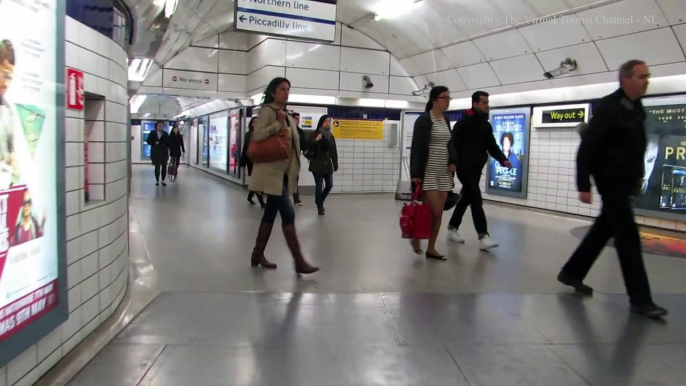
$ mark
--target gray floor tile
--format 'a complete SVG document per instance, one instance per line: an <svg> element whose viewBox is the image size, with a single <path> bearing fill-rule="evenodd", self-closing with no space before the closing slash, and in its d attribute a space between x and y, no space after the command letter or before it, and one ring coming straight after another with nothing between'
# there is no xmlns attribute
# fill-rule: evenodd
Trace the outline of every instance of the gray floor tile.
<svg viewBox="0 0 686 386"><path fill-rule="evenodd" d="M69 386L135 386L139 384L146 372L161 353L164 346L158 345L130 344L109 344L80 372L66 385Z"/></svg>
<svg viewBox="0 0 686 386"><path fill-rule="evenodd" d="M686 386L683 365L686 355L686 319L686 260L646 255L646 263L657 302L672 312L664 324L631 315L614 249L604 251L586 281L598 291L592 299L578 298L555 280L557 272L579 241L569 231L589 221L487 204L490 232L503 246L488 253L478 251L472 225L467 219L461 232L469 238L465 245L449 244L443 231L437 246L450 257L446 262L427 261L412 254L408 243L398 237L397 218L401 205L386 195L332 195L327 202L327 217L318 216L309 197L297 211L296 222L304 254L323 269L313 276L297 280L292 270L292 259L277 225L265 253L280 266L275 272L251 268L248 262L262 211L245 203L245 192L198 171L182 168L180 181L163 189L151 184L152 170L134 166L131 216L145 244L162 292L113 342L71 382L69 386L343 386L402 385L571 386L591 384L602 386Z"/></svg>
<svg viewBox="0 0 686 386"><path fill-rule="evenodd" d="M468 385L444 347L414 347L410 348L363 345L344 347L331 346L316 349L295 345L288 348L264 347L252 347L230 348L186 346L169 346L142 382L145 386L199 385L203 386L234 385L323 386L363 386L379 385L418 386L422 385L449 386Z"/></svg>
<svg viewBox="0 0 686 386"><path fill-rule="evenodd" d="M603 345L592 345L558 345L550 347L562 360L593 385L606 386L686 386L686 370L683 365L686 360L686 346L679 347L645 346L633 344Z"/></svg>
<svg viewBox="0 0 686 386"><path fill-rule="evenodd" d="M566 364L544 345L501 345L489 346L447 346L450 352L471 386L588 386L587 382L579 376Z"/></svg>

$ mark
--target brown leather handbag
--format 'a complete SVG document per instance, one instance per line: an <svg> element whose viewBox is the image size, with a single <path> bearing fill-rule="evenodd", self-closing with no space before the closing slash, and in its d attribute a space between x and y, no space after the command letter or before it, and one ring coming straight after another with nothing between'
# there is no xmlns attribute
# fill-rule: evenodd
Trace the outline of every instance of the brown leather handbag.
<svg viewBox="0 0 686 386"><path fill-rule="evenodd" d="M251 140L248 147L247 154L248 158L255 164L264 163L269 163L287 160L291 157L292 147L292 143L289 130L279 130L277 133L261 141ZM288 126L288 117L285 118L286 126ZM272 106L266 106L270 108Z"/></svg>

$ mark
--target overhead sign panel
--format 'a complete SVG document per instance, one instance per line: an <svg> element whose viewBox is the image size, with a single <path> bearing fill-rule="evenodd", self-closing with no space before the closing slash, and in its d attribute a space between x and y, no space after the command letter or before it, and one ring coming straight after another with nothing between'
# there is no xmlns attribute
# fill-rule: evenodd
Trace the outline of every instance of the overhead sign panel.
<svg viewBox="0 0 686 386"><path fill-rule="evenodd" d="M294 37L312 40L335 41L336 9L336 0L237 0L234 23L236 30L277 36Z"/></svg>
<svg viewBox="0 0 686 386"><path fill-rule="evenodd" d="M589 109L590 105L586 103L581 104L549 106L535 107L533 113L533 127L538 128L570 128L582 123L587 123L589 120Z"/></svg>

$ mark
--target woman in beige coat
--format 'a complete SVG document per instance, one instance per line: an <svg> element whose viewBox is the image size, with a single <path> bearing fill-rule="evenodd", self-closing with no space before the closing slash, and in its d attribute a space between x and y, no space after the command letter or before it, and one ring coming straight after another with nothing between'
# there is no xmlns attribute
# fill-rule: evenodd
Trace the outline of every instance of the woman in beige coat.
<svg viewBox="0 0 686 386"><path fill-rule="evenodd" d="M266 259L264 253L272 231L277 212L281 215L283 232L294 260L296 274L308 274L316 272L319 268L311 266L302 255L294 224L295 214L290 198L296 187L300 166L300 141L295 122L285 109L289 97L290 83L286 78L275 78L270 82L265 93L265 99L254 128L251 140L257 143L261 142L283 130L288 132L288 139L291 143L291 157L286 160L268 163L254 163L253 170L249 185L249 190L264 193L267 197L266 205L258 233L254 250L252 254L251 263L254 267L261 266L268 269L275 269L277 266Z"/></svg>

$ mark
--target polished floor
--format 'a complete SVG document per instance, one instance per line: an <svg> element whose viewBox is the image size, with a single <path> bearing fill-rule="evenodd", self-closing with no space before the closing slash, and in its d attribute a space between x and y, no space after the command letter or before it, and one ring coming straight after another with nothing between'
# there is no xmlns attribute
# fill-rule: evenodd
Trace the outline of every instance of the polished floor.
<svg viewBox="0 0 686 386"><path fill-rule="evenodd" d="M248 262L261 212L245 200L246 193L208 174L184 167L177 183L156 188L150 167L134 167L131 202L131 229L144 244L161 294L68 385L73 386L263 386L482 385L486 386L551 385L686 385L686 264L686 260L665 256L645 255L656 301L670 310L671 314L663 323L630 315L614 250L607 249L586 281L598 291L592 298L580 299L555 281L557 271L579 241L570 231L589 222L545 213L488 205L491 236L501 242L501 247L489 253L480 252L470 219L464 222L465 245L449 245L443 234L438 248L449 255L448 262L426 261L411 253L408 242L399 239L398 214L402 205L388 195L330 196L325 217L318 217L311 199L297 210L297 225L304 252L323 271L303 279L296 279L282 235L276 228L266 254L280 266L275 272L252 269Z"/></svg>

